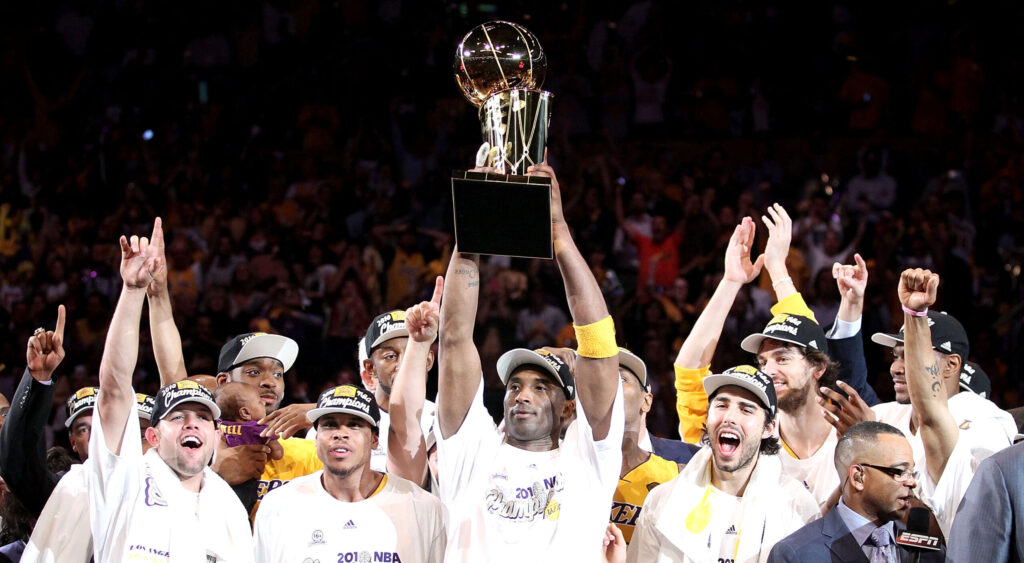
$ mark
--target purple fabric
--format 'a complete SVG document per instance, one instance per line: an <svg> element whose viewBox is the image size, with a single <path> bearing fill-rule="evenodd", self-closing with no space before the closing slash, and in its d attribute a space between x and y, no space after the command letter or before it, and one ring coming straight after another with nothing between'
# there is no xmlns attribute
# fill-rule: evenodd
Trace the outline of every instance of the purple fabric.
<svg viewBox="0 0 1024 563"><path fill-rule="evenodd" d="M239 422L235 422L220 420L218 422L228 446L233 447L249 445L264 445L272 438L266 437L261 437L260 434L268 426L259 424L255 421Z"/></svg>

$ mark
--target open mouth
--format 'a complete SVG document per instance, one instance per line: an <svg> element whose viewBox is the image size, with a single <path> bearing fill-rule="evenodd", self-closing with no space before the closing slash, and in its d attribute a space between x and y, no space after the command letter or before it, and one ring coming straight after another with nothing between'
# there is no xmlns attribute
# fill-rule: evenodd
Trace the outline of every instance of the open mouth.
<svg viewBox="0 0 1024 563"><path fill-rule="evenodd" d="M190 449L196 450L202 447L202 441L198 437L192 436L185 436L181 441L181 446L185 448Z"/></svg>
<svg viewBox="0 0 1024 563"><path fill-rule="evenodd" d="M724 431L719 434L718 440L719 450L726 455L731 455L735 453L740 444L740 436L736 433L732 431Z"/></svg>
<svg viewBox="0 0 1024 563"><path fill-rule="evenodd" d="M330 452L334 457L339 458L344 458L348 456L351 451L345 447L340 446L331 449Z"/></svg>

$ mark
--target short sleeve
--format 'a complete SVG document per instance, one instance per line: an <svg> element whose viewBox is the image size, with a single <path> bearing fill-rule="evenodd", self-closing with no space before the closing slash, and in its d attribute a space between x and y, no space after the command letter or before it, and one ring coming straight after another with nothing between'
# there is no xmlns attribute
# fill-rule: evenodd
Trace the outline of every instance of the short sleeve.
<svg viewBox="0 0 1024 563"><path fill-rule="evenodd" d="M468 485L478 465L492 460L500 444L501 438L495 427L493 420L483 404L483 379L481 378L474 398L464 420L458 430L448 438L443 438L442 433L437 431L438 462L440 497L446 504L453 501L456 495Z"/></svg>
<svg viewBox="0 0 1024 563"><path fill-rule="evenodd" d="M111 452L107 446L103 430L100 408L93 409L93 422L89 445L89 472L88 481L90 522L95 540L94 550L97 555L106 555L104 542L110 523L114 518L114 512L120 509L121 505L129 500L128 495L139 490L145 468L144 466L137 404L133 399L130 404L130 411L126 419L121 446L119 455Z"/></svg>

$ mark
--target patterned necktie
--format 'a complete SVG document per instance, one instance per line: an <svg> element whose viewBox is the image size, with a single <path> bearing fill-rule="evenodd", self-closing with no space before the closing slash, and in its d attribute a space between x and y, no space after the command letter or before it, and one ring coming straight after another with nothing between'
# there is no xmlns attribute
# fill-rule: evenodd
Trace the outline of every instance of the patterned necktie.
<svg viewBox="0 0 1024 563"><path fill-rule="evenodd" d="M885 528L879 527L873 531L865 543L870 546L870 563L894 563L890 556L890 536Z"/></svg>

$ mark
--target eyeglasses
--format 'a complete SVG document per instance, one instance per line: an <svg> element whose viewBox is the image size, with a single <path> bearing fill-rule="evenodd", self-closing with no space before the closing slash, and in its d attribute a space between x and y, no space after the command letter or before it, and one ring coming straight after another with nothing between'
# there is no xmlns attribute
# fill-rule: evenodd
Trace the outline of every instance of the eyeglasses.
<svg viewBox="0 0 1024 563"><path fill-rule="evenodd" d="M907 470L891 467L874 465L865 463L859 463L858 465L873 468L889 475L897 482L903 483L911 479L917 481L919 477L919 473L917 471Z"/></svg>

